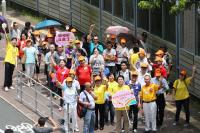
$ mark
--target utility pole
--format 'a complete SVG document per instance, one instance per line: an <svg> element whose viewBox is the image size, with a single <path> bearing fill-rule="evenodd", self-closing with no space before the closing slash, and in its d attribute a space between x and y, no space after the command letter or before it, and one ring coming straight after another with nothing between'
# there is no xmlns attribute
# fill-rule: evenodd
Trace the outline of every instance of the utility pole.
<svg viewBox="0 0 200 133"><path fill-rule="evenodd" d="M181 32L180 34L181 29L181 25L180 21L181 23L180 19L181 15L179 12L176 16L176 77L178 78L179 77L180 65L180 45L181 41L180 43L181 39ZM179 0L176 0L176 4L178 5L179 4Z"/></svg>
<svg viewBox="0 0 200 133"><path fill-rule="evenodd" d="M2 16L6 18L6 0L2 0Z"/></svg>

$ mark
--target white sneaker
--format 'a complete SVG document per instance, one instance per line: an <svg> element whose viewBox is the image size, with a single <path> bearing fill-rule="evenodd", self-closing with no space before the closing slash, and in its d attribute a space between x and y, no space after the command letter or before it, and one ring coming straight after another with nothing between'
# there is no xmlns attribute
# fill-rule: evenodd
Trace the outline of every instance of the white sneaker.
<svg viewBox="0 0 200 133"><path fill-rule="evenodd" d="M76 127L74 131L76 132L79 132L79 129L77 128Z"/></svg>
<svg viewBox="0 0 200 133"><path fill-rule="evenodd" d="M173 126L175 126L179 123L175 121L174 123L173 121Z"/></svg>
<svg viewBox="0 0 200 133"><path fill-rule="evenodd" d="M14 90L15 89L12 85L10 88L10 89Z"/></svg>
<svg viewBox="0 0 200 133"><path fill-rule="evenodd" d="M29 88L31 84L30 83L29 81L27 84L27 85Z"/></svg>
<svg viewBox="0 0 200 133"><path fill-rule="evenodd" d="M5 87L4 89L7 93L9 89L8 88L8 87Z"/></svg>
<svg viewBox="0 0 200 133"><path fill-rule="evenodd" d="M136 133L137 133L137 129L134 129L133 132Z"/></svg>

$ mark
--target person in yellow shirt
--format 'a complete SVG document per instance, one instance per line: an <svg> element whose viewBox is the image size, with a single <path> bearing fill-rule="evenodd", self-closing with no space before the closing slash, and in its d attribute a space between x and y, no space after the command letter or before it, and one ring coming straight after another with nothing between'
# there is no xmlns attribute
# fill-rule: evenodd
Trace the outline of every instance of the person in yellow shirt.
<svg viewBox="0 0 200 133"><path fill-rule="evenodd" d="M189 125L190 114L189 107L189 95L188 86L190 85L191 81L194 77L194 75L196 70L196 66L193 66L193 70L192 75L191 77L187 77L187 73L186 70L182 70L180 73L179 79L175 80L174 84L173 85L174 91L173 95L175 99L176 107L176 111L175 120L173 124L175 127L179 121L179 117L182 105L184 108L186 116L186 120L184 126L184 127L188 127Z"/></svg>
<svg viewBox="0 0 200 133"><path fill-rule="evenodd" d="M114 106L113 106L111 97L113 94L114 87L115 89L118 85L118 84L115 80L114 74L113 73L109 73L108 78L108 89L105 94L106 98L104 99L106 99L105 104L105 121L106 125L109 125L108 118L108 114L110 111L110 122L113 127L114 125L114 112L115 114L114 110Z"/></svg>
<svg viewBox="0 0 200 133"><path fill-rule="evenodd" d="M5 61L5 73L4 86L4 90L7 91L10 89L14 89L14 87L12 87L12 79L14 68L17 67L17 62L18 52L18 48L16 47L17 45L17 38L15 37L11 38L11 41L8 40L7 35L6 36L7 45L6 48L6 53L4 63Z"/></svg>
<svg viewBox="0 0 200 133"><path fill-rule="evenodd" d="M107 85L103 85L102 82L102 80L100 76L96 76L94 79L95 83L94 88L94 93L97 97L97 100L95 100L95 109L96 119L95 126L95 130L97 130L99 125L100 125L100 130L103 130L104 128L104 121L105 105L105 97L104 99L106 88L107 90ZM100 117L99 119L97 118ZM98 114L99 112L99 116Z"/></svg>
<svg viewBox="0 0 200 133"><path fill-rule="evenodd" d="M161 88L159 87L162 86L162 82L161 81L159 85L158 85L151 83L151 76L148 74L147 73L144 77L145 83L144 87L143 85L140 93L140 98L143 104L143 108L145 117L145 133L150 133L150 131L155 132L157 131L156 122L157 107L156 104L156 95L157 91ZM140 103L139 104L140 106Z"/></svg>
<svg viewBox="0 0 200 133"><path fill-rule="evenodd" d="M136 70L135 65L139 58L138 51L139 53L139 47L133 47L133 52L135 52L131 54L130 57L129 62L130 66L130 70L133 71L135 71Z"/></svg>
<svg viewBox="0 0 200 133"><path fill-rule="evenodd" d="M114 129L111 133L120 133L121 129L122 129L121 125L122 125L121 121L123 117L123 122L125 133L127 133L129 130L129 123L127 110L130 108L128 107L124 108L115 108L116 118L116 125ZM127 85L125 85L124 78L124 77L120 75L119 77L118 75L117 82L118 82L118 86L113 89L113 94L117 93L119 91L125 90L129 90L131 93L130 87Z"/></svg>

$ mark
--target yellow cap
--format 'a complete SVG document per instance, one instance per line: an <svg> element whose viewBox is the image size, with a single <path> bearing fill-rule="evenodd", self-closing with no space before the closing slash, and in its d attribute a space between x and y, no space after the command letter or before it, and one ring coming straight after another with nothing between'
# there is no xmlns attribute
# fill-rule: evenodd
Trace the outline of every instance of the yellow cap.
<svg viewBox="0 0 200 133"><path fill-rule="evenodd" d="M96 81L101 80L101 77L99 76L97 76L93 79Z"/></svg>
<svg viewBox="0 0 200 133"><path fill-rule="evenodd" d="M155 72L155 75L156 77L161 76L161 72L160 71L156 71L158 72Z"/></svg>
<svg viewBox="0 0 200 133"><path fill-rule="evenodd" d="M33 32L33 35L40 35L40 31L36 30Z"/></svg>
<svg viewBox="0 0 200 133"><path fill-rule="evenodd" d="M80 40L75 40L74 43L76 44L80 44Z"/></svg>
<svg viewBox="0 0 200 133"><path fill-rule="evenodd" d="M79 59L77 60L81 61L85 60L85 57L83 56L81 56L77 58Z"/></svg>
<svg viewBox="0 0 200 133"><path fill-rule="evenodd" d="M47 41L43 41L42 44L43 45L45 45L49 43Z"/></svg>
<svg viewBox="0 0 200 133"><path fill-rule="evenodd" d="M140 66L141 64L141 68L147 68L148 66L148 64L146 63L141 63Z"/></svg>
<svg viewBox="0 0 200 133"><path fill-rule="evenodd" d="M138 75L137 71L132 71L131 74L132 75L138 76Z"/></svg>
<svg viewBox="0 0 200 133"><path fill-rule="evenodd" d="M74 33L78 31L74 28L72 28L71 31L72 32Z"/></svg>
<svg viewBox="0 0 200 133"><path fill-rule="evenodd" d="M50 33L48 33L47 36L49 38L53 37L54 36Z"/></svg>
<svg viewBox="0 0 200 133"><path fill-rule="evenodd" d="M146 54L144 49L140 49L139 53L137 53L141 56L145 56L145 54Z"/></svg>
<svg viewBox="0 0 200 133"><path fill-rule="evenodd" d="M75 71L72 69L70 69L69 74L74 74L75 76Z"/></svg>
<svg viewBox="0 0 200 133"><path fill-rule="evenodd" d="M74 80L70 77L67 77L66 80L68 82L72 82Z"/></svg>
<svg viewBox="0 0 200 133"><path fill-rule="evenodd" d="M111 39L115 39L116 37L117 36L112 34L110 37Z"/></svg>

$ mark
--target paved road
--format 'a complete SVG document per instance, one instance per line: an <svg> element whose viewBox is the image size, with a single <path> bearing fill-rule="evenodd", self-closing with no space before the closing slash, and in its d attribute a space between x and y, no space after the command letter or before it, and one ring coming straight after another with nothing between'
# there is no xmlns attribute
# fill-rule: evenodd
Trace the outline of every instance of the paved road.
<svg viewBox="0 0 200 133"><path fill-rule="evenodd" d="M12 106L2 99L0 97L0 133L1 133L3 129L4 130L7 128L5 127L10 128L8 127L12 128L12 127L16 129L15 131L19 129L20 128L16 128L17 126L19 127L21 125L22 128L22 125L28 129L27 125L28 126L29 126L33 124L33 121L32 121L25 116L17 110Z"/></svg>

